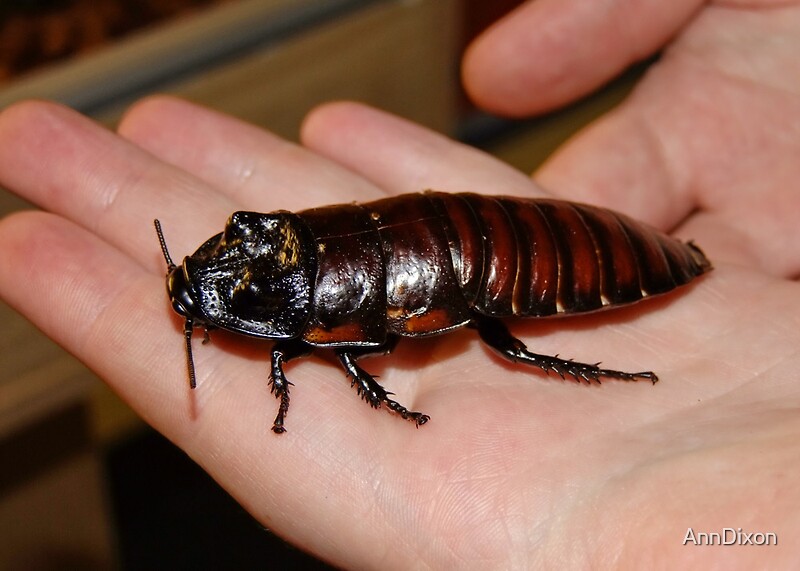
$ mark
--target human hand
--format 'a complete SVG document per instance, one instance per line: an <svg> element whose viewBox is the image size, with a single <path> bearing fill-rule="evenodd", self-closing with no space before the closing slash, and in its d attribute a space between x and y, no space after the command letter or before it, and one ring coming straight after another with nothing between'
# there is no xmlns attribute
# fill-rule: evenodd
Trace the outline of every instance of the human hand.
<svg viewBox="0 0 800 571"><path fill-rule="evenodd" d="M170 99L151 99L131 110L116 136L72 112L50 104L27 103L0 114L0 182L50 211L15 214L0 222L0 294L48 334L88 364L151 424L188 452L263 523L293 543L343 567L492 566L637 562L666 553L688 556L681 543L688 527L709 532L726 525L788 537L797 532L793 475L798 462L798 285L726 263L683 293L602 315L558 321L518 323L513 328L538 352L563 354L629 369L654 369L663 379L658 385L612 382L590 387L554 379L498 361L466 330L422 341L404 341L391 358L369 360L369 368L401 402L430 414L433 420L420 429L360 402L339 369L315 358L289 367L287 374L295 384L287 434L275 436L269 430L277 405L267 389L266 344L219 332L195 354L199 389L188 392L179 320L170 310L164 291L164 266L150 221L159 216L176 259L219 230L230 212L243 207L265 211L372 198L429 187L534 196L542 193L528 178L487 156L386 114L351 104L333 105L313 113L304 129L307 150L218 114Z"/></svg>
<svg viewBox="0 0 800 571"><path fill-rule="evenodd" d="M318 110L306 124L304 138L310 152L232 120L173 100L155 99L139 105L121 125L122 140L64 109L34 103L14 108L0 116L0 182L55 213L18 214L0 222L0 294L99 373L152 424L186 450L263 523L296 544L340 566L531 566L537 564L635 563L668 556L697 559L790 557L786 544L769 551L697 551L681 545L687 529L716 532L726 525L790 537L798 531L792 475L798 467L798 287L787 279L798 248L783 248L780 257L736 258L728 240L768 248L768 240L745 239L710 208L705 223L688 221L679 231L698 239L718 269L683 293L602 315L552 322L521 322L513 327L535 351L565 354L622 368L653 368L663 377L658 385L610 383L583 388L500 363L464 330L422 342L404 341L392 357L367 362L402 402L433 416L421 430L359 402L338 368L314 359L290 367L287 374L296 384L287 434L277 437L268 431L277 406L266 388L266 346L221 332L196 354L200 387L191 395L186 387L179 319L172 315L163 292L163 264L151 227L152 218L161 217L174 257L190 252L219 229L230 211L243 207L265 211L371 198L428 187L533 196L542 193L529 180L486 156L401 121L358 106L336 105ZM603 153L615 134L635 135L623 120L619 132L600 126L562 154L541 173L556 192L575 198L597 183L595 202L604 200L668 228L700 203L700 194L673 191L671 170L635 168L652 164L652 154L627 152L624 164L596 160L594 173L589 149ZM670 190L668 216L662 218L661 199L644 197L647 188ZM781 237L778 222L763 229Z"/></svg>

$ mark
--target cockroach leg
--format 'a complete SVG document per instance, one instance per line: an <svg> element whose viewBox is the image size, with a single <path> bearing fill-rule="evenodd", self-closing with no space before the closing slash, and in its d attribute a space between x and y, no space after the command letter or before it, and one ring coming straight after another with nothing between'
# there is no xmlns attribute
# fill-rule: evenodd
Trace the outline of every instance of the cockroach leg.
<svg viewBox="0 0 800 571"><path fill-rule="evenodd" d="M275 343L271 353L271 366L269 378L270 391L280 400L279 410L273 424L272 430L277 434L281 434L285 432L284 422L289 406L290 399L289 394L289 386L293 384L286 379L282 365L290 360L310 354L313 349L303 341L296 340L282 340Z"/></svg>
<svg viewBox="0 0 800 571"><path fill-rule="evenodd" d="M379 408L382 402L389 409L400 415L402 418L413 421L418 426L425 424L431 418L427 415L419 412L411 411L397 402L389 398L390 393L385 390L371 375L358 366L356 362L357 358L355 352L344 350L337 350L337 355L347 373L353 379L351 384L356 386L358 394L374 408ZM381 347L385 353L385 346Z"/></svg>
<svg viewBox="0 0 800 571"><path fill-rule="evenodd" d="M579 381L590 383L594 381L599 383L601 377L621 379L627 381L649 380L654 384L658 381L658 377L650 371L633 373L600 368L598 364L587 364L545 355L530 352L524 343L512 335L503 322L497 319L476 315L469 326L477 329L482 340L502 356L513 362L520 362L535 366L547 373L556 372L562 379L569 375Z"/></svg>

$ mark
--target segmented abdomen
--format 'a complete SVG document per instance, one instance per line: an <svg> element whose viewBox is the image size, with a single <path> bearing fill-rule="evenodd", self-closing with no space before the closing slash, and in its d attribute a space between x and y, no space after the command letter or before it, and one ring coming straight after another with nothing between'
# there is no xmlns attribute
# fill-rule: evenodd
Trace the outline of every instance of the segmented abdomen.
<svg viewBox="0 0 800 571"><path fill-rule="evenodd" d="M690 243L683 243L626 216L602 208L556 200L485 196L473 194L431 193L426 194L440 213L448 237L455 274L468 303L481 313L496 316L544 316L559 313L585 312L636 301L646 296L663 293L688 282L710 268L710 264L701 251Z"/></svg>
<svg viewBox="0 0 800 571"><path fill-rule="evenodd" d="M666 292L706 271L711 266L700 251L690 244L684 244L627 217L600 208L554 200L427 192L402 195L366 203L315 208L297 213L315 240L317 274L313 290L312 313L302 338L313 345L382 344L388 334L419 336L444 332L472 321L474 310L490 316L544 316L560 313L586 312L635 301L645 296Z"/></svg>

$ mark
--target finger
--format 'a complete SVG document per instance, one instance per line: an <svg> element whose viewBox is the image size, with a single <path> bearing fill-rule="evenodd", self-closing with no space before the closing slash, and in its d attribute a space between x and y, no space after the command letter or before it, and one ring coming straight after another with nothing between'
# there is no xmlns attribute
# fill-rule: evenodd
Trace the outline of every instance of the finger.
<svg viewBox="0 0 800 571"><path fill-rule="evenodd" d="M226 193L239 203L260 211L288 210L346 200L362 201L377 198L382 193L379 189L354 173L303 148L259 128L236 119L172 97L157 96L146 99L132 107L126 114L118 129L119 133L164 161L188 172Z"/></svg>
<svg viewBox="0 0 800 571"><path fill-rule="evenodd" d="M396 193L411 192L432 189L450 192L467 191L491 194L542 195L542 191L535 186L527 176L485 153L405 120L363 105L347 102L322 105L310 113L304 123L301 135L304 145L358 173L375 184Z"/></svg>
<svg viewBox="0 0 800 571"><path fill-rule="evenodd" d="M208 236L210 231L221 227L223 221L237 206L233 201L185 172L164 163L72 110L51 103L27 102L5 109L0 117L0 184L47 210L61 214L102 237L134 259L154 269L164 264L158 258L151 221L168 213L172 216L164 224L175 234L174 243L181 252Z"/></svg>
<svg viewBox="0 0 800 571"><path fill-rule="evenodd" d="M617 0L598 2L583 2L579 0L538 0L525 4L490 28L469 47L463 62L463 78L466 89L478 105L497 113L518 116L530 115L555 108L592 91L633 63L651 55L680 29L702 4L702 0L679 0L672 2L632 2Z"/></svg>
<svg viewBox="0 0 800 571"><path fill-rule="evenodd" d="M21 212L0 220L0 239L4 246L0 251L0 296L48 335L105 378L110 379L116 390L139 411L151 419L157 418L161 427L174 423L175 418L160 407L176 402L183 391L174 383L160 381L178 373L170 364L173 353L165 349L173 344L167 342L175 333L168 320L164 298L151 293L163 287L163 279L151 275L122 253L81 228L59 217L44 212ZM135 311L125 300L136 299ZM153 383L140 383L140 379L153 379Z"/></svg>

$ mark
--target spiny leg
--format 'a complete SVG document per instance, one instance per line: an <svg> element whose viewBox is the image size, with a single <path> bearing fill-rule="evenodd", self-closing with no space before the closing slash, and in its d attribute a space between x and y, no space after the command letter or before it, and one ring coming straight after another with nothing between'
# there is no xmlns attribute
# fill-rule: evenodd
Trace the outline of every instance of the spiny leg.
<svg viewBox="0 0 800 571"><path fill-rule="evenodd" d="M431 418L427 415L419 412L411 411L388 396L394 393L388 392L368 373L356 364L357 358L376 353L389 353L393 349L397 338L391 338L386 344L374 349L342 349L335 351L346 371L352 378L351 385L356 385L358 394L374 408L380 408L382 403L405 419L413 421L418 426L424 424Z"/></svg>
<svg viewBox="0 0 800 571"><path fill-rule="evenodd" d="M588 383L592 381L599 382L600 377L616 378L628 381L649 380L654 384L659 380L652 371L632 373L600 368L598 364L587 364L561 359L556 356L550 356L533 353L529 351L524 343L512 335L502 321L484 316L476 315L469 326L477 329L482 340L504 357L513 362L520 361L538 367L547 373L554 372L563 378L567 375L574 377L578 381L582 380Z"/></svg>
<svg viewBox="0 0 800 571"><path fill-rule="evenodd" d="M283 369L283 364L289 360L310 354L312 349L309 345L298 339L277 341L272 348L271 357L271 366L269 378L270 391L280 400L279 409L272 428L273 432L280 434L285 432L284 423L285 417L288 411L290 399L289 394L289 385L293 384L286 379Z"/></svg>

